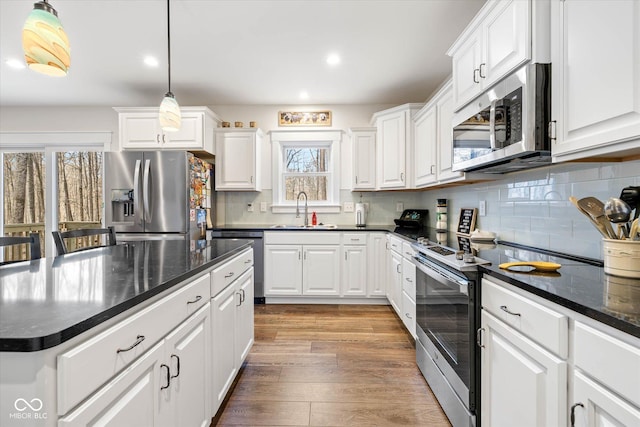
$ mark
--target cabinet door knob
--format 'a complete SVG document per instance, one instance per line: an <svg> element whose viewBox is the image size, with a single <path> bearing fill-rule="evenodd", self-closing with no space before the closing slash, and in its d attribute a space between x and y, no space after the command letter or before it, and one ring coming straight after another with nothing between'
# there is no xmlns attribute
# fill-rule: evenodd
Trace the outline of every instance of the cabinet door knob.
<svg viewBox="0 0 640 427"><path fill-rule="evenodd" d="M575 410L577 406L584 408L584 406L582 403L578 402L571 406L570 415L570 426L573 427L575 426Z"/></svg>
<svg viewBox="0 0 640 427"><path fill-rule="evenodd" d="M163 367L166 368L167 373L166 374L166 379L167 381L165 386L161 386L161 390L169 388L170 384L171 377L170 372L170 368L169 366L165 364L161 364L160 367L163 368Z"/></svg>
<svg viewBox="0 0 640 427"><path fill-rule="evenodd" d="M478 328L476 332L476 343L480 348L484 348L484 346L482 343L482 334L484 330L483 328Z"/></svg>
<svg viewBox="0 0 640 427"><path fill-rule="evenodd" d="M177 371L175 375L171 375L170 378L177 378L180 374L180 357L172 353L171 358L175 358L177 362L176 361L176 365Z"/></svg>
<svg viewBox="0 0 640 427"><path fill-rule="evenodd" d="M132 345L128 347L123 349L119 348L117 349L117 353L130 351L131 350L141 343L141 342L145 340L145 336L141 335L136 336L136 340Z"/></svg>
<svg viewBox="0 0 640 427"><path fill-rule="evenodd" d="M404 173L400 173L400 179L403 183L404 181Z"/></svg>
<svg viewBox="0 0 640 427"><path fill-rule="evenodd" d="M478 72L479 74L479 69L474 69L473 72L473 79L474 83L480 83L478 79L477 78Z"/></svg>
<svg viewBox="0 0 640 427"><path fill-rule="evenodd" d="M483 71L483 67L487 66L486 65L485 63L481 63L478 70L479 70L479 77L484 79L485 77L486 79L486 75L484 75Z"/></svg>
<svg viewBox="0 0 640 427"><path fill-rule="evenodd" d="M202 296L198 295L194 298L195 299L191 301L187 301L187 305L196 303L202 299Z"/></svg>
<svg viewBox="0 0 640 427"><path fill-rule="evenodd" d="M507 313L511 315L520 317L522 315L519 313L517 313L510 311L506 305L502 305L501 307L500 305L500 309Z"/></svg>

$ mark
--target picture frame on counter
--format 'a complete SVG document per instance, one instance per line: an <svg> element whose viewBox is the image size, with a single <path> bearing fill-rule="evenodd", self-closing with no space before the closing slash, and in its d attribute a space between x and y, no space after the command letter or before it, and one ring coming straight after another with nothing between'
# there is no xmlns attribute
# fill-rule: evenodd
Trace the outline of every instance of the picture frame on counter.
<svg viewBox="0 0 640 427"><path fill-rule="evenodd" d="M332 113L328 110L323 110L319 111L297 112L282 111L278 112L278 126L331 126L332 120Z"/></svg>
<svg viewBox="0 0 640 427"><path fill-rule="evenodd" d="M462 235L469 236L471 232L475 229L475 227L477 216L477 208L462 208L460 212L459 220L458 224L457 233Z"/></svg>

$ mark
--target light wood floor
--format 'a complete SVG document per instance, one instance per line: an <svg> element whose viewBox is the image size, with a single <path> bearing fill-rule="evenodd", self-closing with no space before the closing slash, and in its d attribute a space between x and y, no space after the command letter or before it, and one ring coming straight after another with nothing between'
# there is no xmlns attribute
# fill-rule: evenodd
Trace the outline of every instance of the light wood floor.
<svg viewBox="0 0 640 427"><path fill-rule="evenodd" d="M451 426L415 364L415 350L411 339L390 306L332 305L257 305L255 311L255 343L234 387L211 425L230 426L423 426Z"/></svg>

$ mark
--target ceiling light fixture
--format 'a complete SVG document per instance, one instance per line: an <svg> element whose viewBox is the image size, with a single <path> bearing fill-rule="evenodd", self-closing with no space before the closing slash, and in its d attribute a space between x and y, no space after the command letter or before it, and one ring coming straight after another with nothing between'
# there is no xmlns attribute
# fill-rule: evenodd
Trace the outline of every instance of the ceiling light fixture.
<svg viewBox="0 0 640 427"><path fill-rule="evenodd" d="M170 0L167 0L167 27L168 49L168 91L165 95L160 105L159 112L159 119L162 130L168 132L174 132L179 130L181 126L181 115L180 108L176 100L174 95L171 91L171 53L170 30Z"/></svg>
<svg viewBox="0 0 640 427"><path fill-rule="evenodd" d="M159 60L152 56L146 56L144 59L144 63L149 67L155 68L159 66Z"/></svg>
<svg viewBox="0 0 640 427"><path fill-rule="evenodd" d="M24 25L22 34L24 55L27 66L33 70L50 76L66 76L70 63L70 50L68 38L57 15L57 11L45 0L34 3L34 8L29 15Z"/></svg>
<svg viewBox="0 0 640 427"><path fill-rule="evenodd" d="M340 63L340 59L339 55L335 54L331 54L327 57L326 61L328 65L334 66L338 65Z"/></svg>

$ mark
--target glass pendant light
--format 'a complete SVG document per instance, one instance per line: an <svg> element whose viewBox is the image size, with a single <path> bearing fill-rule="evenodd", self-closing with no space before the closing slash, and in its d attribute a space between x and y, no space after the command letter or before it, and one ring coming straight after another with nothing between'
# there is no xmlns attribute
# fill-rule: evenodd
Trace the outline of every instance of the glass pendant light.
<svg viewBox="0 0 640 427"><path fill-rule="evenodd" d="M181 125L181 115L180 108L171 90L171 59L170 26L170 0L167 0L167 12L168 46L168 91L165 95L161 103L159 110L159 119L162 130L166 132L174 132L179 130Z"/></svg>
<svg viewBox="0 0 640 427"><path fill-rule="evenodd" d="M25 22L22 35L23 41L23 49L27 66L35 71L52 76L66 76L70 63L70 52L69 41L55 10L47 1L43 0L34 4L34 8Z"/></svg>

